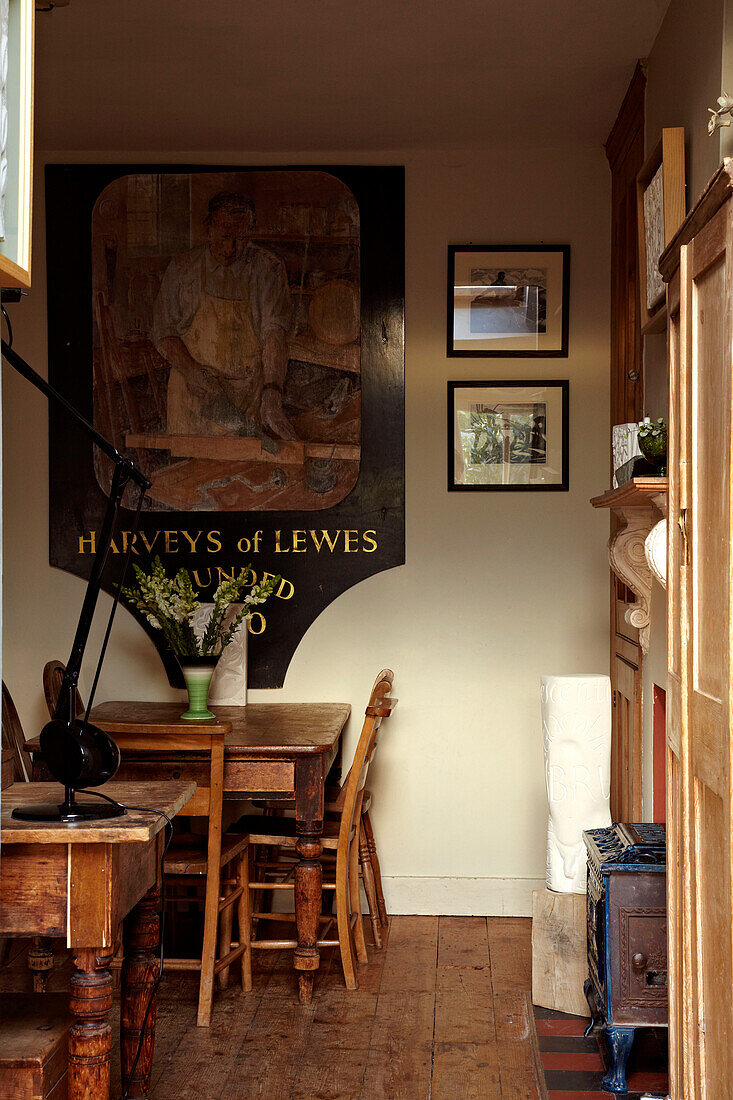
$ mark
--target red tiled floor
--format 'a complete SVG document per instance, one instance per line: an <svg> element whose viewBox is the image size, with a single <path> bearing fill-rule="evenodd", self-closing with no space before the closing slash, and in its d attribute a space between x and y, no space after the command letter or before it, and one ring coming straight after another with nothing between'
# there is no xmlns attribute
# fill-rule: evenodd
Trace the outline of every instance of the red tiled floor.
<svg viewBox="0 0 733 1100"><path fill-rule="evenodd" d="M542 1067L546 1070L579 1070L604 1071L604 1065L602 1056L599 1051L586 1053L554 1052L541 1052Z"/></svg>
<svg viewBox="0 0 733 1100"><path fill-rule="evenodd" d="M598 1035L583 1037L587 1020L556 1011L535 1008L535 1021L541 1066L544 1075L549 1100L607 1100L610 1094L603 1090L601 1082L605 1071L602 1041ZM628 1069L628 1093L624 1094L624 1100L640 1100L642 1093L648 1092L657 1095L665 1095L667 1091L666 1050L663 1033L639 1028Z"/></svg>
<svg viewBox="0 0 733 1100"><path fill-rule="evenodd" d="M604 1091L581 1092L573 1091L561 1091L553 1090L548 1093L548 1100L608 1100L612 1094Z"/></svg>
<svg viewBox="0 0 733 1100"><path fill-rule="evenodd" d="M571 1019L536 1019L537 1035L582 1035L586 1025L587 1021L579 1017Z"/></svg>

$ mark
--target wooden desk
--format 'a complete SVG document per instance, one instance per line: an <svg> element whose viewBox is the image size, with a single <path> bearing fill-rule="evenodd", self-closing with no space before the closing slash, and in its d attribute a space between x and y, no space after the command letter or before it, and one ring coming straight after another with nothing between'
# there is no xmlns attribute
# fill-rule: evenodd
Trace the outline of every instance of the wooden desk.
<svg viewBox="0 0 733 1100"><path fill-rule="evenodd" d="M170 734L195 736L195 730L221 729L224 733L224 798L260 797L295 801L298 862L295 874L295 911L298 946L293 955L301 1002L307 1003L311 1000L314 974L320 963L316 945L321 904L321 862L325 779L339 749L340 737L351 710L349 704L321 703L249 704L245 707L211 707L216 719L201 723L181 721L182 703L106 702L94 708L89 720L115 737L124 758L118 777L127 780L188 779L203 785L208 782L208 767L194 750L172 754L150 750L151 740ZM37 755L38 741L27 743L27 749Z"/></svg>
<svg viewBox="0 0 733 1100"><path fill-rule="evenodd" d="M111 1029L106 1019L112 1004L112 979L109 968L119 923L128 915L122 990L121 1034L123 1081L130 1073L148 1000L158 971L160 884L160 865L164 820L155 813L132 811L121 817L70 825L19 821L11 817L13 808L35 802L62 800L62 788L56 783L16 783L3 791L0 824L0 934L65 937L76 968L71 980L70 1009L73 1021L69 1035L68 1100L107 1100L110 1094ZM149 806L172 817L180 811L195 792L193 782L127 784L116 782L105 785L104 793L126 805ZM147 1035L130 1091L131 1098L149 1095L156 1006L151 1007Z"/></svg>

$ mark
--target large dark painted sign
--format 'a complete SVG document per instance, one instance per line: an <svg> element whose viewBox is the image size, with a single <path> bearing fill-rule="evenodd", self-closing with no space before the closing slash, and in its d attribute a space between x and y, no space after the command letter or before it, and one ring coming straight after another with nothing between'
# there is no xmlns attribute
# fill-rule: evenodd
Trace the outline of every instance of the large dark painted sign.
<svg viewBox="0 0 733 1100"><path fill-rule="evenodd" d="M116 165L51 166L46 171L50 381L122 452L130 455L152 482L136 534L132 535L133 498L125 498L104 587L113 592L126 550L143 567L158 553L171 573L186 565L205 600L222 580L251 563L255 576L281 574L276 597L250 622L249 681L251 687L281 687L292 654L309 625L333 599L360 580L404 562L404 171L397 167L256 168ZM83 577L89 574L111 478L111 467L60 411L50 410L50 564ZM172 682L181 682L171 653L160 652Z"/></svg>

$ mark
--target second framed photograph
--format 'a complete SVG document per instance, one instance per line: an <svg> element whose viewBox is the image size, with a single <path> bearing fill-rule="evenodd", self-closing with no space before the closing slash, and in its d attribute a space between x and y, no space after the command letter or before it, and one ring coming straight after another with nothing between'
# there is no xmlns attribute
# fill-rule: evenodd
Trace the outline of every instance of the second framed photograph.
<svg viewBox="0 0 733 1100"><path fill-rule="evenodd" d="M447 353L448 357L568 357L568 328L570 247L566 245L538 247L451 245L448 251L448 300Z"/></svg>
<svg viewBox="0 0 733 1100"><path fill-rule="evenodd" d="M564 491L569 489L568 426L568 406L569 384L567 380L530 382L502 381L448 381L448 491L511 490L545 490Z"/></svg>

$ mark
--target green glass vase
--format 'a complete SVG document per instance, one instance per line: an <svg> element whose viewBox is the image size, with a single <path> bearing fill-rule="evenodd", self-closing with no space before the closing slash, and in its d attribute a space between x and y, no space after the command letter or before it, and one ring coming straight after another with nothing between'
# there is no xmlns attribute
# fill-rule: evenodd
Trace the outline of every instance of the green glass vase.
<svg viewBox="0 0 733 1100"><path fill-rule="evenodd" d="M179 661L184 678L188 694L188 708L180 717L185 720L198 721L211 719L216 716L207 708L208 697L211 681L219 657L203 656L201 657L180 657Z"/></svg>

